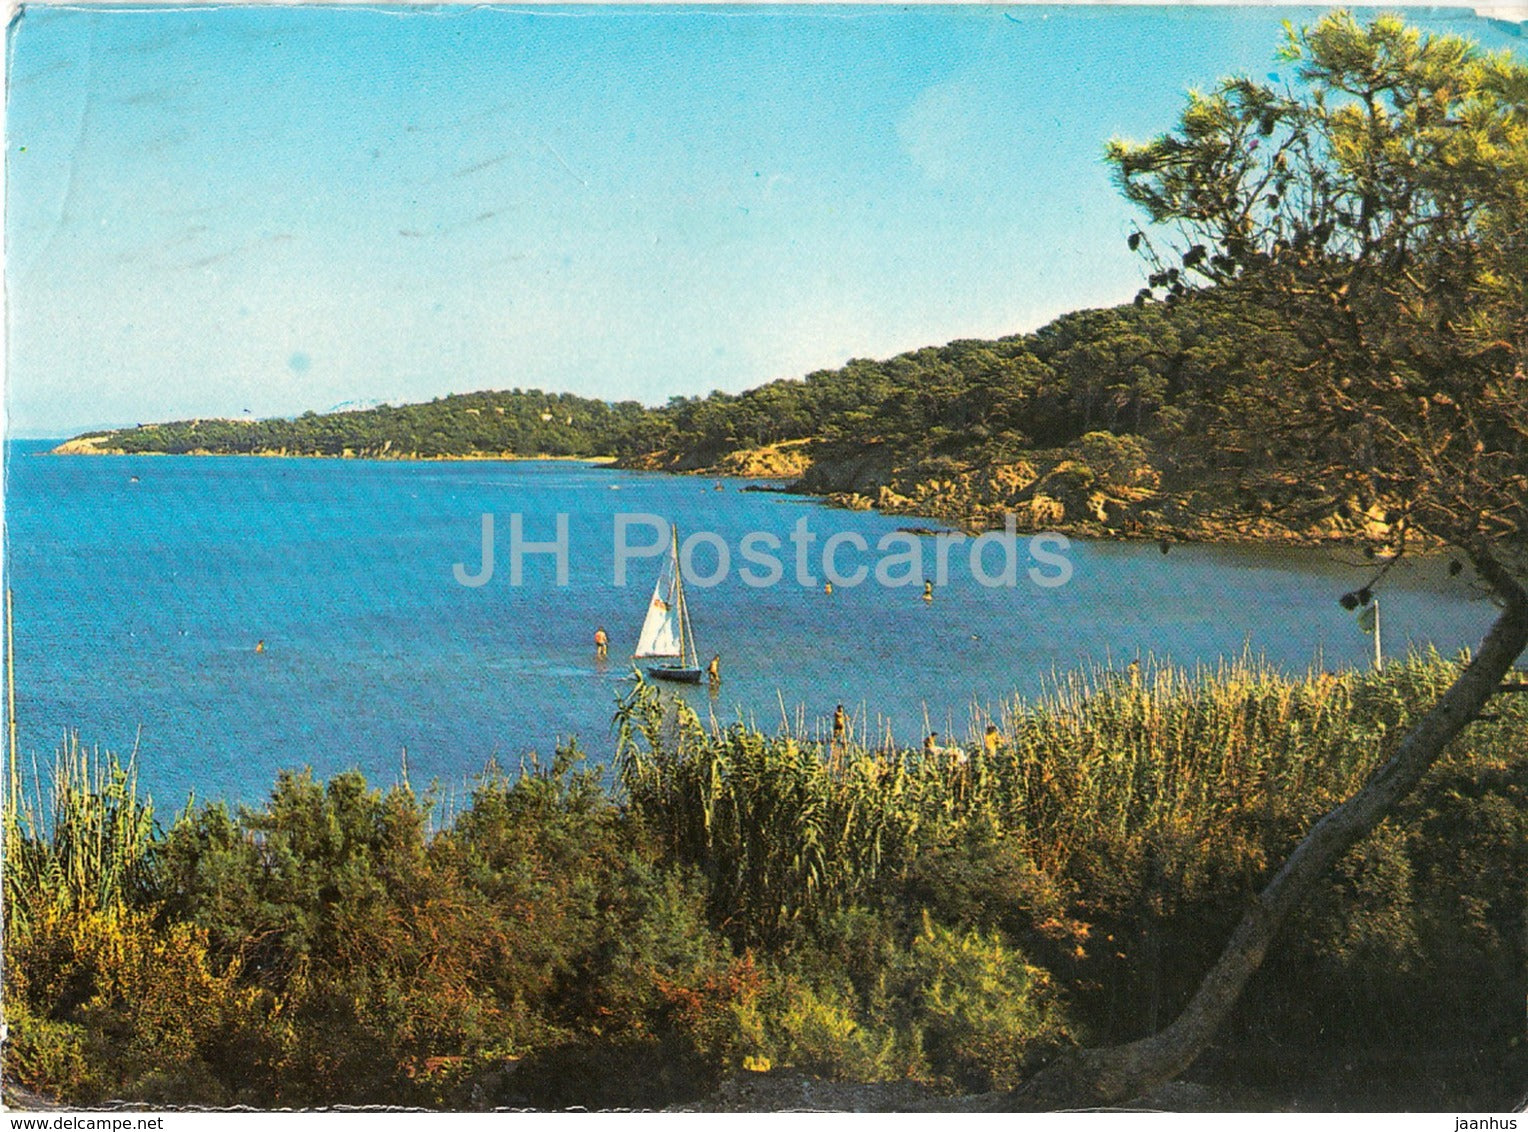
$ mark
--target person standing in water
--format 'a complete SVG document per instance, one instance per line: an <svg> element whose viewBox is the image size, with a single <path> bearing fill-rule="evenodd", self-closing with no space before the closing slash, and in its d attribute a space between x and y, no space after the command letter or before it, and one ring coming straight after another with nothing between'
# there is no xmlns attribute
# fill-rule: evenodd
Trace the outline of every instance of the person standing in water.
<svg viewBox="0 0 1528 1132"><path fill-rule="evenodd" d="M608 655L608 636L604 627L598 627L594 636L594 642L596 650L596 657L599 659L605 659Z"/></svg>
<svg viewBox="0 0 1528 1132"><path fill-rule="evenodd" d="M721 680L719 666L719 654L714 655L707 668L707 674L709 682L714 686L719 684Z"/></svg>
<svg viewBox="0 0 1528 1132"><path fill-rule="evenodd" d="M933 585L932 581L926 579L924 585L923 601L928 602L932 602L933 598Z"/></svg>
<svg viewBox="0 0 1528 1132"><path fill-rule="evenodd" d="M262 639L258 640L254 650L258 654L265 652L265 641Z"/></svg>

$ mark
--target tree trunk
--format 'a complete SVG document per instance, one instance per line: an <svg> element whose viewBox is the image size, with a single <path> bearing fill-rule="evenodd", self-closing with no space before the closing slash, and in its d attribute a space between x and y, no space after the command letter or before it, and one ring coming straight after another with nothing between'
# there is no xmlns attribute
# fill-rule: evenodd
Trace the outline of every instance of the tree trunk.
<svg viewBox="0 0 1528 1132"><path fill-rule="evenodd" d="M1137 1097L1174 1078L1194 1062L1229 1014L1248 980L1259 968L1280 927L1311 889L1315 881L1379 824L1416 785L1498 689L1505 675L1528 644L1528 592L1487 553L1472 556L1479 573L1503 600L1504 609L1486 637L1479 652L1437 702L1402 738L1393 757L1372 774L1360 791L1322 817L1296 847L1276 875L1254 901L1181 1015L1163 1031L1121 1046L1076 1051L1039 1073L1014 1095L993 1099L993 1108L1036 1110L1112 1105Z"/></svg>

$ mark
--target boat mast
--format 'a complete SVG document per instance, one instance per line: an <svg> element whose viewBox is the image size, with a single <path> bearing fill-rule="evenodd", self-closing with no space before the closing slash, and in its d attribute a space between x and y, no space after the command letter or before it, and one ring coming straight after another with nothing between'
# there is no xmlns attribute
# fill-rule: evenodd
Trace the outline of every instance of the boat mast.
<svg viewBox="0 0 1528 1132"><path fill-rule="evenodd" d="M691 667L699 667L698 652L696 645L693 631L688 614L687 604L681 603L681 614L684 633L688 642L690 661Z"/></svg>
<svg viewBox="0 0 1528 1132"><path fill-rule="evenodd" d="M687 663L693 667L698 667L698 653L695 647L693 631L690 622L683 592L682 573L679 557L677 534L677 525L671 525L673 566L675 581L676 602L678 606L681 642L681 664Z"/></svg>

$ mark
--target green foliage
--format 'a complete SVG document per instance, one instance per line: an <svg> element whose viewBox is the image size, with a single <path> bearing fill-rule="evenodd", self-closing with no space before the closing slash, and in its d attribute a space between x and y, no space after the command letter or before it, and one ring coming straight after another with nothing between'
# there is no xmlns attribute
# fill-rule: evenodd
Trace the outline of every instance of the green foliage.
<svg viewBox="0 0 1528 1132"><path fill-rule="evenodd" d="M22 1082L53 1095L83 1100L91 1096L96 1069L86 1049L88 1034L84 1026L76 1022L59 1021L48 1015L35 1013L28 997L18 985L9 969L5 975L8 988L6 1013L8 1034L5 1067L8 1079ZM14 941L8 946L8 954L14 955L21 951ZM17 962L15 969L19 975L21 964Z"/></svg>
<svg viewBox="0 0 1528 1132"><path fill-rule="evenodd" d="M934 923L925 912L923 929L889 967L885 997L899 1023L915 1034L933 1077L961 1091L975 1092L1017 1087L1027 1063L1069 1041L1067 1023L1046 971L1032 966L996 933L972 929L958 931Z"/></svg>
<svg viewBox="0 0 1528 1132"><path fill-rule="evenodd" d="M964 761L890 749L828 751L794 736L708 728L642 684L619 706L620 792L611 794L571 748L514 776L489 772L448 825L405 786L378 792L352 772L323 783L286 773L258 808L191 808L168 829L108 815L145 813L123 776L58 771L74 787L60 825L14 823L6 849L7 1073L80 1102L121 1096L167 1103L657 1106L706 1091L724 1072L779 1066L857 1080L916 1079L967 1091L1010 1086L1084 1029L1097 1041L1131 1037L1168 1020L1216 953L1248 897L1306 826L1388 752L1409 719L1453 678L1457 665L1434 656L1391 665L1385 672L1288 679L1249 663L1194 675L1168 669L1079 675L1003 714L997 754L973 742ZM1528 879L1528 703L1504 702L1494 719L1473 724L1406 807L1345 859L1292 926L1292 943L1257 980L1234 1026L1246 1039L1404 1051L1447 1047L1464 1028L1481 1044L1478 1078L1507 1080L1522 996ZM109 829L139 830L83 869L37 866L111 840Z"/></svg>
<svg viewBox="0 0 1528 1132"><path fill-rule="evenodd" d="M1482 1057L1481 1076L1503 1071L1505 1050L1520 1046L1521 1018L1503 1003L1528 992L1528 969L1522 949L1528 938L1528 764L1513 747L1522 741L1512 733L1528 716L1520 709L1472 726L1471 742L1439 767L1427 789L1407 800L1396 816L1360 845L1322 885L1290 930L1306 944L1278 960L1258 982L1243 1013L1246 1026L1284 1041L1315 1028L1331 1042L1373 1047L1389 1033L1410 1033L1418 1046L1455 1047L1461 1034L1473 1035L1477 1049L1499 1051ZM1321 999L1298 1002L1279 987L1290 982L1323 987Z"/></svg>
<svg viewBox="0 0 1528 1132"><path fill-rule="evenodd" d="M429 1053L456 1054L462 1044L481 1037L495 1010L470 979L470 964L492 943L491 924L456 902L449 873L433 868L427 857L425 811L403 787L380 795L352 772L321 786L304 774L282 773L266 807L232 817L219 805L185 816L170 832L162 855L165 878L164 914L206 931L215 956L242 966L244 984L258 991L269 1015L271 1043L248 1058L244 1076L289 1104L364 1097L398 1086L406 1070Z"/></svg>
<svg viewBox="0 0 1528 1132"><path fill-rule="evenodd" d="M1512 51L1489 53L1454 35L1424 33L1386 12L1362 20L1338 10L1303 28L1290 27L1282 56L1298 81L1268 84L1237 76L1190 98L1175 129L1143 144L1112 141L1108 153L1124 195L1142 208L1164 245L1158 248L1144 232L1131 239L1154 266L1148 291L1180 304L1200 288L1197 306L1217 307L1244 327L1236 341L1255 342L1260 330L1284 357L1256 376L1262 397L1244 399L1240 436L1284 438L1278 471L1368 492L1405 510L1396 522L1528 575L1528 373L1528 64Z"/></svg>
<svg viewBox="0 0 1528 1132"><path fill-rule="evenodd" d="M773 1066L788 1066L822 1077L873 1082L915 1075L921 1066L916 1051L900 1047L897 1033L861 1016L854 988L843 978L810 980L787 972L772 982L769 993L742 1022L758 1063Z"/></svg>
<svg viewBox="0 0 1528 1132"><path fill-rule="evenodd" d="M741 394L673 400L666 410L662 447L681 455L684 467L712 462L731 451L790 440L815 439L823 452L883 445L905 462L939 456L954 458L963 466L1016 461L1037 451L1065 448L1092 434L1095 449L1107 435L1126 439L1118 455L1132 474L1145 462L1151 445L1183 446L1185 457L1206 452L1202 432L1221 416L1211 391L1244 382L1270 351L1256 336L1216 307L1187 305L1174 308L1132 305L1066 314L1031 334L992 341L960 341L910 352L884 361L856 359L837 371L817 371L800 380L777 381ZM1197 446L1182 440L1197 434Z"/></svg>
<svg viewBox="0 0 1528 1132"><path fill-rule="evenodd" d="M94 909L51 910L17 930L8 943L6 959L7 997L20 1007L10 1018L14 1043L10 1068L22 1078L84 1102L128 1096L151 1102L224 1103L253 1096L238 1073L244 1059L263 1039L254 993L238 985L236 967L217 963L208 954L204 933L185 923L157 925L146 912L119 907L106 911Z"/></svg>
<svg viewBox="0 0 1528 1132"><path fill-rule="evenodd" d="M1068 448L1091 436L1082 456L1134 483L1155 463L1154 449L1164 448L1162 463L1204 465L1205 431L1235 417L1225 411L1226 386L1241 382L1270 351L1217 308L1129 306L1067 314L1032 334L991 341L962 340L877 361L855 359L842 368L770 383L740 394L714 393L704 398L675 397L657 410L523 390L456 395L425 404L261 421L213 420L159 424L102 434L105 445L133 452L278 452L294 455L414 456L535 455L659 457L680 467L711 465L731 452L788 441L814 441L822 452L877 446L891 449L902 462L944 459L954 468L1016 462L1038 452Z"/></svg>
<svg viewBox="0 0 1528 1132"><path fill-rule="evenodd" d="M787 951L820 944L821 926L854 906L873 908L906 931L910 911L925 907L941 925L1001 932L1052 972L1072 996L1079 1017L1106 1038L1134 1037L1170 1019L1213 959L1249 899L1310 825L1382 762L1409 721L1453 680L1458 665L1433 656L1392 665L1382 674L1316 674L1294 681L1247 661L1198 675L1167 668L1070 676L1039 702L1014 704L1001 721L1004 742L994 757L973 741L961 766L914 751L854 749L834 755L788 735L771 737L737 728L707 734L695 725L664 728L661 702L640 686L623 705L622 781L631 811L674 859L695 867L711 881L711 917L737 943ZM1388 827L1355 849L1297 954L1304 962L1341 954L1377 998L1397 991L1397 956L1415 952L1419 922L1449 923L1451 898L1417 878L1454 889L1429 863L1443 849L1411 831L1399 840ZM1470 733L1447 763L1451 773L1492 776L1494 766L1522 762L1508 737L1528 722L1520 706L1506 719ZM1456 945L1478 955L1521 952L1513 934L1524 886L1519 878L1487 898L1494 927ZM1493 857L1516 859L1501 841ZM853 947L839 961L853 968Z"/></svg>
<svg viewBox="0 0 1528 1132"><path fill-rule="evenodd" d="M652 686L641 681L620 705L619 774L631 811L675 858L698 868L710 884L711 919L725 928L738 946L785 943L823 914L845 907L888 863L912 848L911 835L924 817L919 811L925 799L941 792L942 769L918 755L891 752L883 759L857 758L844 765L824 761L820 749L790 737L771 738L740 724L712 736L702 732L693 716L679 716L673 729L664 728L663 705Z"/></svg>
<svg viewBox="0 0 1528 1132"><path fill-rule="evenodd" d="M283 774L266 806L233 817L213 806L172 829L163 857L172 883L165 910L206 928L219 954L242 958L246 979L280 1005L280 1058L265 1068L272 1088L294 1102L405 1095L428 1100L429 1066L504 1055L560 1038L609 1007L611 970L624 973L619 955L609 954L634 901L662 902L649 885L635 884L630 844L617 827L617 814L569 750L547 770L533 765L515 781L493 773L477 785L471 806L448 829L429 837L427 808L404 786L379 794L352 772L320 786L305 775Z"/></svg>
<svg viewBox="0 0 1528 1132"><path fill-rule="evenodd" d="M5 970L8 1072L83 1101L125 1094L157 1099L172 1096L219 1104L230 1095L216 1080L216 1066L233 1064L233 1044L242 1039L249 999L235 988L233 971L210 960L203 935L186 924L156 925L139 906L152 903L157 887L157 855L162 843L148 798L138 795L134 765L83 747L72 735L56 754L46 790L36 779L25 789L17 766L11 765L4 822Z"/></svg>
<svg viewBox="0 0 1528 1132"><path fill-rule="evenodd" d="M5 857L4 894L8 922L23 926L42 914L96 909L111 910L140 895L153 884L153 854L156 833L151 799L138 795L134 762L124 765L113 755L85 749L72 734L56 754L46 792L35 779L31 791L24 787L19 766L10 766L3 832Z"/></svg>
<svg viewBox="0 0 1528 1132"><path fill-rule="evenodd" d="M135 452L251 454L276 453L294 456L356 456L378 458L427 458L483 455L556 456L594 456L634 450L654 431L650 413L635 402L609 403L576 396L517 390L450 395L427 403L259 420L205 419L150 424L103 434L107 446Z"/></svg>
<svg viewBox="0 0 1528 1132"><path fill-rule="evenodd" d="M1024 1069L1070 1041L1065 1009L1046 972L1032 966L999 932L946 928L924 914L917 929L907 933L870 909L853 908L824 919L810 944L777 958L760 993L736 1005L739 1045L753 1065L790 1066L825 1077L862 1081L921 1079L952 1090L978 1091L1015 1085Z"/></svg>

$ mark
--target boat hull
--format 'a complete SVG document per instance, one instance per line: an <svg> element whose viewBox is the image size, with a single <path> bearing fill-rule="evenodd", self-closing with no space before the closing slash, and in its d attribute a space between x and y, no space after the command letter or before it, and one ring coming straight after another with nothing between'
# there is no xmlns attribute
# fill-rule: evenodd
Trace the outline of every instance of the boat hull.
<svg viewBox="0 0 1528 1132"><path fill-rule="evenodd" d="M693 684L700 684L704 674L703 669L671 665L653 666L647 668L649 675L656 679L674 682Z"/></svg>

